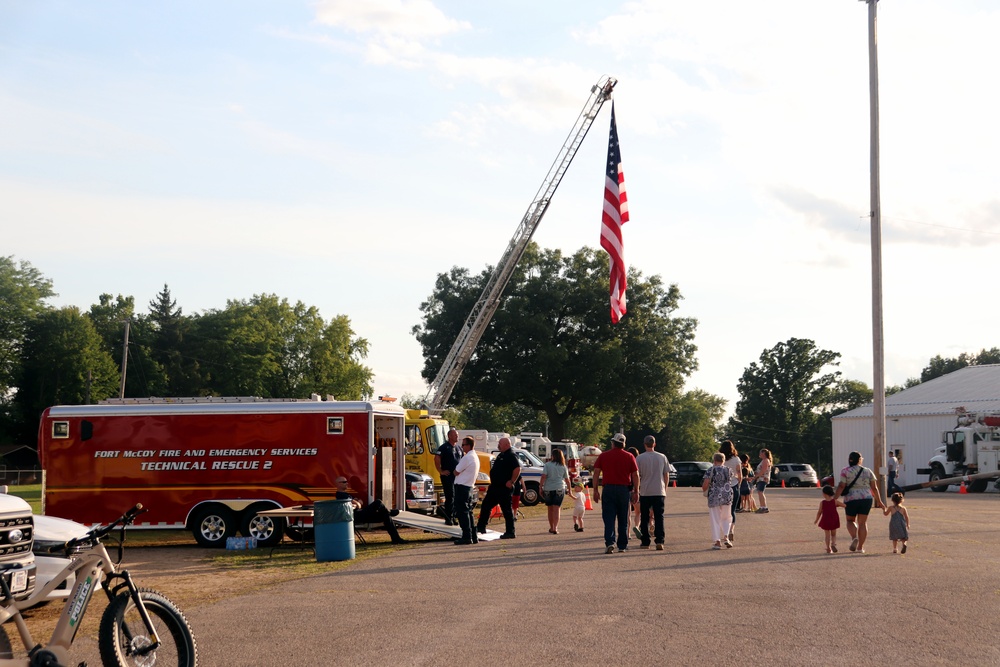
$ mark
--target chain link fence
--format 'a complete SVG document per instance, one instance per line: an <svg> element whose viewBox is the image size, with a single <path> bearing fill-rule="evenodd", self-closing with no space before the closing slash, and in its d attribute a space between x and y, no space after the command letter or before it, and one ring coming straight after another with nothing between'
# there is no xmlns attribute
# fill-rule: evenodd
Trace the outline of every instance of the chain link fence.
<svg viewBox="0 0 1000 667"><path fill-rule="evenodd" d="M0 468L0 485L14 486L40 484L42 483L42 470L38 469L32 470L24 470Z"/></svg>

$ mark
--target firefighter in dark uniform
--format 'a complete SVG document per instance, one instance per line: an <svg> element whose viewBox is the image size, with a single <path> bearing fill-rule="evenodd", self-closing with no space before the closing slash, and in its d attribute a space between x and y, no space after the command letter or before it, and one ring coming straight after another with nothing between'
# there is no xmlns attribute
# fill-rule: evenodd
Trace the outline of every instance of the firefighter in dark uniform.
<svg viewBox="0 0 1000 667"><path fill-rule="evenodd" d="M455 494L454 487L454 480L455 470L463 454L457 446L458 438L458 431L452 427L448 434L448 441L441 445L434 456L435 465L439 474L445 498L443 509L445 525L457 525L454 503Z"/></svg>
<svg viewBox="0 0 1000 667"><path fill-rule="evenodd" d="M477 525L478 533L484 533L492 511L495 506L499 505L505 520L505 532L501 535L501 539L515 539L515 526L512 505L512 490L520 474L520 464L518 459L511 449L510 438L502 437L498 442L499 453L493 463L490 473L490 484L483 501Z"/></svg>

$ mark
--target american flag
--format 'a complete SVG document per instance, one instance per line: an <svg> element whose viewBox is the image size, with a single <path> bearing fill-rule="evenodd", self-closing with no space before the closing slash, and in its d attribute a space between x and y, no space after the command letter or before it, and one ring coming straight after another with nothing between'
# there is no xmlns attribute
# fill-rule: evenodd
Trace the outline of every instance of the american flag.
<svg viewBox="0 0 1000 667"><path fill-rule="evenodd" d="M623 255L622 225L629 220L627 197L625 190L613 101L612 107L602 222L601 245L610 255L610 288L611 320L616 324L626 312L626 266Z"/></svg>

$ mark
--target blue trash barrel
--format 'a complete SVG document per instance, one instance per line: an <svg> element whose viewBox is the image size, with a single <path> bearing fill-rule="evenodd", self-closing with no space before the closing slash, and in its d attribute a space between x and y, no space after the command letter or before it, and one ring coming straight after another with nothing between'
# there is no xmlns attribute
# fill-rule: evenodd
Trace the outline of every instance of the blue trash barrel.
<svg viewBox="0 0 1000 667"><path fill-rule="evenodd" d="M327 500L314 503L315 550L317 561L321 562L351 560L355 558L355 548L353 514L353 508L350 500Z"/></svg>

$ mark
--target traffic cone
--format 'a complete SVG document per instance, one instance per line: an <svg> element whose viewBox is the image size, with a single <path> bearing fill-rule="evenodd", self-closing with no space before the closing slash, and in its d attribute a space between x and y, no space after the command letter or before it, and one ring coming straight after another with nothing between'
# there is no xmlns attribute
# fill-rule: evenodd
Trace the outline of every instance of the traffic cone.
<svg viewBox="0 0 1000 667"><path fill-rule="evenodd" d="M963 480L960 485L959 494L966 494L968 493L965 482Z"/></svg>
<svg viewBox="0 0 1000 667"><path fill-rule="evenodd" d="M591 500L589 492L584 488L585 500L585 509L589 511L593 511L593 506Z"/></svg>
<svg viewBox="0 0 1000 667"><path fill-rule="evenodd" d="M675 488L677 488L677 482L675 478L672 483L672 487Z"/></svg>
<svg viewBox="0 0 1000 667"><path fill-rule="evenodd" d="M817 480L816 485L817 488L821 488L822 485L821 484L819 480Z"/></svg>
<svg viewBox="0 0 1000 667"><path fill-rule="evenodd" d="M786 488L785 482L782 478L781 483L781 488Z"/></svg>

